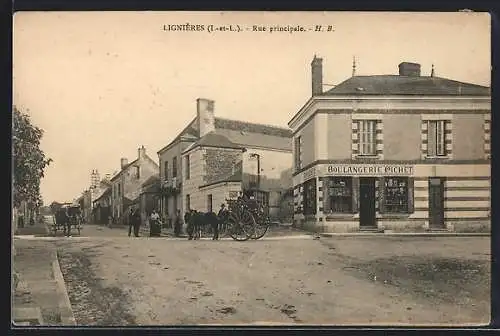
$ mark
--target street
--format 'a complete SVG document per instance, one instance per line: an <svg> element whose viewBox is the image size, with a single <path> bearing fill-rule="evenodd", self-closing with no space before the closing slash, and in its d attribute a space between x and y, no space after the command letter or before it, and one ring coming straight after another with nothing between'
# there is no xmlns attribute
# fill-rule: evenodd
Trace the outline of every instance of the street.
<svg viewBox="0 0 500 336"><path fill-rule="evenodd" d="M82 237L59 238L37 241L37 244L54 244L57 248L61 267L77 324L82 325L247 324L257 323L300 324L376 324L380 325L415 324L489 324L490 294L490 237L339 237L315 239L306 235L285 236L247 242L174 239L169 238L127 237L126 229L109 229L87 224L82 233Z"/></svg>

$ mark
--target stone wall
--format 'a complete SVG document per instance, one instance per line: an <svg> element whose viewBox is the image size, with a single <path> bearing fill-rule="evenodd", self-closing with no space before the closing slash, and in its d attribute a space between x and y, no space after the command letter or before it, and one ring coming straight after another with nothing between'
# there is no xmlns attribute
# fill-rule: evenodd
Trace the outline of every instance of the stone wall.
<svg viewBox="0 0 500 336"><path fill-rule="evenodd" d="M210 148L206 148L203 155L204 167L205 165L203 180L205 184L207 184L222 180L230 176L234 173L234 169L242 160L242 151L236 149Z"/></svg>

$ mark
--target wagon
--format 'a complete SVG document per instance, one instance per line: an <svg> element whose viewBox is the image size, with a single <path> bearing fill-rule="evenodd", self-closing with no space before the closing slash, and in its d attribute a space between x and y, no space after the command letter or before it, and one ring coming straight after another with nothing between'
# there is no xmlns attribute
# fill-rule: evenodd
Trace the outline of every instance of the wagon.
<svg viewBox="0 0 500 336"><path fill-rule="evenodd" d="M254 239L254 240L262 238L268 231L270 224L268 213L263 205L259 202L255 200L247 200L239 199L237 200L226 200L228 207L228 212L225 220L223 220L222 231L230 235L234 240L243 241L250 239Z"/></svg>
<svg viewBox="0 0 500 336"><path fill-rule="evenodd" d="M56 235L58 231L62 231L66 234L68 234L75 229L80 236L81 233L83 221L80 207L77 205L64 205L53 212L53 222L51 228L53 235ZM69 232L67 232L67 228L69 228Z"/></svg>

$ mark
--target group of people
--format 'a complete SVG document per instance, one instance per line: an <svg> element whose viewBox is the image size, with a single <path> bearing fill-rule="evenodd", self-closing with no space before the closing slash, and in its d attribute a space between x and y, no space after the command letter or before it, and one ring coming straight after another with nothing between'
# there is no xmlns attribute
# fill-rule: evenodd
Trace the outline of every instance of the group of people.
<svg viewBox="0 0 500 336"><path fill-rule="evenodd" d="M220 208L217 214L213 212L202 213L188 208L184 216L184 221L187 226L188 239L196 239L200 232L202 225L208 225L212 227L214 241L219 239L219 234L220 226L225 224L229 212L225 204L221 204ZM129 238L133 233L135 237L139 237L139 231L141 223L141 215L139 207L135 206L130 208L128 219L129 229L128 234ZM160 215L154 208L149 217L150 236L160 236L161 232L161 228L163 224ZM245 204L251 207L259 205L254 197L240 192L236 202L241 205ZM174 227L174 235L179 238L182 233L182 219L180 210L177 210L173 225Z"/></svg>
<svg viewBox="0 0 500 336"><path fill-rule="evenodd" d="M131 207L128 216L128 221L129 227L128 236L130 237L133 231L135 238L139 236L140 227L141 223L141 215L139 207ZM161 228L163 224L159 214L154 208L149 217L150 236L160 236L161 232ZM182 224L180 210L177 210L177 215L174 221L174 234L177 238L182 234Z"/></svg>

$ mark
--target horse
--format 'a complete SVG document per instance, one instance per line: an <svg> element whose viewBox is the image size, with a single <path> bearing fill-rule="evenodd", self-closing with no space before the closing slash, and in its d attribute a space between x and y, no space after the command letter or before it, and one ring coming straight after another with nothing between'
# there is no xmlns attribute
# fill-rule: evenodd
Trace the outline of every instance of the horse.
<svg viewBox="0 0 500 336"><path fill-rule="evenodd" d="M220 221L217 215L213 212L200 212L195 210L191 210L185 214L185 221L187 225L188 240L199 240L201 237L202 230L207 228L207 226L211 228L213 235L212 240L219 240L219 227Z"/></svg>

